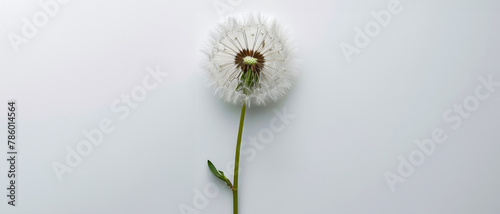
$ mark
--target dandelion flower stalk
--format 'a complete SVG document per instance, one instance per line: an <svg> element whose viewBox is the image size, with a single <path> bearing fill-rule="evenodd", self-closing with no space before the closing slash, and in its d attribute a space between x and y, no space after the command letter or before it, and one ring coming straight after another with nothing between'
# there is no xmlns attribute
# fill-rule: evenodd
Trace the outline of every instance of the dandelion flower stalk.
<svg viewBox="0 0 500 214"><path fill-rule="evenodd" d="M237 142L235 155L234 174L234 186L232 187L233 199L233 213L236 214L238 213L238 191L239 171L239 165L241 142L243 128L246 109L246 105L245 102L242 106L242 107L239 126Z"/></svg>
<svg viewBox="0 0 500 214"><path fill-rule="evenodd" d="M264 105L271 101L278 101L291 86L296 73L294 69L295 60L284 28L274 19L258 13L251 13L238 17L229 17L212 32L204 50L205 58L204 68L208 71L207 79L210 87L214 89L216 95L230 103L242 105L236 146L233 183L208 160L208 167L215 176L226 183L233 193L233 213L238 214L238 195L239 167L241 144L246 108L252 105Z"/></svg>

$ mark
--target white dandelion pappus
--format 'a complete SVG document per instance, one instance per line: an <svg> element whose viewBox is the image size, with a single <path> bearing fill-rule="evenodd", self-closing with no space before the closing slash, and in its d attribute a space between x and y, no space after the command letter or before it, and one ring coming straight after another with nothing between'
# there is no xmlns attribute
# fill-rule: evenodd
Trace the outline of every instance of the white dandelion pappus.
<svg viewBox="0 0 500 214"><path fill-rule="evenodd" d="M275 19L259 13L251 13L236 17L229 17L215 28L210 34L209 40L202 51L205 57L204 69L208 71L208 81L209 85L221 99L233 104L264 105L270 101L275 101L284 96L287 90L291 88L296 72L294 68L295 60L293 54L294 50L290 46L288 37L284 27L278 23Z"/></svg>

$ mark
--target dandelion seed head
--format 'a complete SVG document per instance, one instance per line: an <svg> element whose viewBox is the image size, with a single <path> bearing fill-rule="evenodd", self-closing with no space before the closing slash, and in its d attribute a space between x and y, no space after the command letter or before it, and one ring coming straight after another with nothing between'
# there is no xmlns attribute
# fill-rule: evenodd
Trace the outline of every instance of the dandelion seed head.
<svg viewBox="0 0 500 214"><path fill-rule="evenodd" d="M240 16L230 17L218 24L210 34L203 50L204 60L203 68L207 71L207 80L210 86L219 97L232 104L263 105L283 97L290 88L296 75L294 51L290 44L285 28L274 19L260 13L249 13Z"/></svg>

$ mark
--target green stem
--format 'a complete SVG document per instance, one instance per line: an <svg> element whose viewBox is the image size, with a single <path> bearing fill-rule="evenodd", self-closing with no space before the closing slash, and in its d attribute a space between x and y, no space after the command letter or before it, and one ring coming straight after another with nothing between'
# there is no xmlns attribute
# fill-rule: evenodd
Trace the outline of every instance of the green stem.
<svg viewBox="0 0 500 214"><path fill-rule="evenodd" d="M238 214L238 183L239 167L240 151L242 134L245 115L246 107L246 103L243 103L243 104L241 112L239 128L237 141L235 158L234 173L234 182L232 190L233 194L233 214Z"/></svg>

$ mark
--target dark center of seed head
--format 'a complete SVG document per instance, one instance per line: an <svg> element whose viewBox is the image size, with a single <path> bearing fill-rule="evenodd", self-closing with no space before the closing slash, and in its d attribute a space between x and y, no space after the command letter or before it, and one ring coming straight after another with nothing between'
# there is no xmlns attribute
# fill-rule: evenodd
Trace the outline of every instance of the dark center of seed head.
<svg viewBox="0 0 500 214"><path fill-rule="evenodd" d="M258 75L259 75L264 66L265 60L263 55L259 52L251 50L244 49L238 53L235 57L234 63L238 68L242 69L243 72L246 72L250 70L254 73Z"/></svg>

